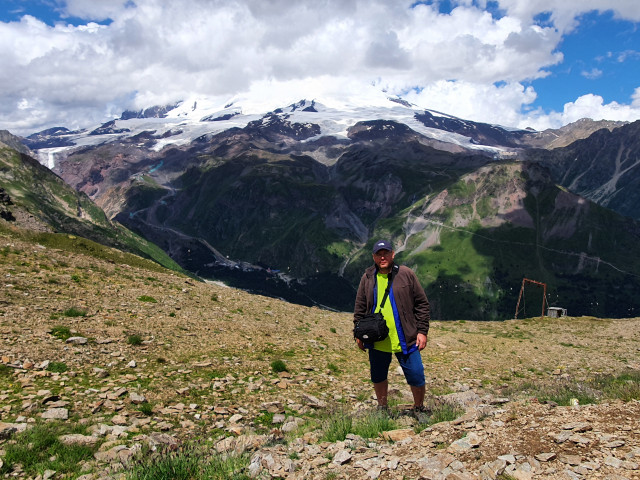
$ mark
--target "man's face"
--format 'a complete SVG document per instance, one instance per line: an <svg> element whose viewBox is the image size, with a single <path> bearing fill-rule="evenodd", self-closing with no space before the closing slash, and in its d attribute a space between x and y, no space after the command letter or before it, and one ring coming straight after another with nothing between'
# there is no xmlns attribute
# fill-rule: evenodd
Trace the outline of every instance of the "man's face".
<svg viewBox="0 0 640 480"><path fill-rule="evenodd" d="M385 250L387 249L382 249L373 254L373 258L375 263L378 267L378 268L383 270L390 268L393 261L395 255L395 251Z"/></svg>

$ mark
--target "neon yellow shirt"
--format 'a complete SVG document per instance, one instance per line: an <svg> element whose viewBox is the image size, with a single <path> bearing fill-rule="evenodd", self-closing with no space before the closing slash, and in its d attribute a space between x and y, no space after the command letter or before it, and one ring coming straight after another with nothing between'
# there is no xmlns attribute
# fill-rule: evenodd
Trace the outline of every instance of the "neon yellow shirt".
<svg viewBox="0 0 640 480"><path fill-rule="evenodd" d="M382 310L383 316L389 329L389 333L388 337L381 341L374 343L374 349L381 351L394 353L402 351L397 331L390 298L390 293ZM388 282L388 275L386 274L377 273L377 300L376 311L380 311L380 304L382 301Z"/></svg>

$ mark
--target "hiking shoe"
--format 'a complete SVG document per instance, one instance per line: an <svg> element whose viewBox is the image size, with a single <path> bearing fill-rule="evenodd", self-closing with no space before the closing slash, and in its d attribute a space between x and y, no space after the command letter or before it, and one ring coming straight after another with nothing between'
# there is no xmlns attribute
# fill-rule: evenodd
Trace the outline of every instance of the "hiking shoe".
<svg viewBox="0 0 640 480"><path fill-rule="evenodd" d="M416 419L420 423L426 423L429 421L429 417L432 412L423 405L419 406L413 406L411 409L411 413Z"/></svg>

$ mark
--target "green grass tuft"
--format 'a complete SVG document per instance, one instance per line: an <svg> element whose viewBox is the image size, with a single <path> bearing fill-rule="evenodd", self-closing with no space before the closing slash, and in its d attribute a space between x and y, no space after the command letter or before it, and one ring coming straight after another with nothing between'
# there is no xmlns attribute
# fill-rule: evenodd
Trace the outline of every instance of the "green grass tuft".
<svg viewBox="0 0 640 480"><path fill-rule="evenodd" d="M51 333L53 336L62 340L65 340L71 337L72 335L70 330L69 327L63 326L56 326L52 328Z"/></svg>
<svg viewBox="0 0 640 480"><path fill-rule="evenodd" d="M46 370L51 372L58 373L63 373L67 371L68 369L66 363L62 362L50 362L47 367Z"/></svg>
<svg viewBox="0 0 640 480"><path fill-rule="evenodd" d="M139 301L151 303L157 303L157 301L154 297L146 295L143 295L137 298Z"/></svg>
<svg viewBox="0 0 640 480"><path fill-rule="evenodd" d="M151 416L153 413L153 407L150 403L146 402L143 402L145 403L141 403L138 407L138 410L142 413L147 416Z"/></svg>
<svg viewBox="0 0 640 480"><path fill-rule="evenodd" d="M634 370L630 370L617 376L609 375L598 376L594 381L595 386L608 398L620 399L626 402L633 400L640 400L640 372Z"/></svg>
<svg viewBox="0 0 640 480"><path fill-rule="evenodd" d="M46 470L54 470L59 474L71 474L75 477L79 472L80 465L84 462L91 461L98 446L93 447L72 445L68 446L62 444L58 437L69 432L63 424L55 423L38 424L22 433L15 435L12 442L6 443L3 447L5 451L3 458L4 465L0 468L0 474L7 475L14 471L18 465L29 476L34 477Z"/></svg>
<svg viewBox="0 0 640 480"><path fill-rule="evenodd" d="M142 337L139 335L136 334L128 336L127 341L128 344L133 345L141 345L143 342Z"/></svg>
<svg viewBox="0 0 640 480"><path fill-rule="evenodd" d="M339 412L330 416L324 423L322 428L323 434L320 440L331 442L344 441L347 435L352 432L353 426L353 420L351 416L343 412Z"/></svg>
<svg viewBox="0 0 640 480"><path fill-rule="evenodd" d="M288 371L288 369L284 361L278 359L271 362L271 367L276 373Z"/></svg>
<svg viewBox="0 0 640 480"><path fill-rule="evenodd" d="M358 419L354 422L352 434L353 433L364 438L376 438L380 433L398 428L398 424L387 413L375 411Z"/></svg>
<svg viewBox="0 0 640 480"><path fill-rule="evenodd" d="M83 317L87 316L87 310L81 309L75 307L71 307L63 312L63 315L67 317Z"/></svg>
<svg viewBox="0 0 640 480"><path fill-rule="evenodd" d="M231 455L223 456L217 453L211 454L208 450L203 450L191 445L186 445L173 452L162 451L149 455L147 451L144 456L135 461L126 477L129 480L197 480L201 479L214 480L248 480L249 478L243 471L247 469L250 459L248 455Z"/></svg>

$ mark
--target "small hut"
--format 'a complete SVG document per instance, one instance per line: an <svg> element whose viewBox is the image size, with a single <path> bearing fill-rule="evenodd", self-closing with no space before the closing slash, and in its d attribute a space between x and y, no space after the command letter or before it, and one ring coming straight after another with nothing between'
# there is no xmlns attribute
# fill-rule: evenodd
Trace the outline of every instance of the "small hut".
<svg viewBox="0 0 640 480"><path fill-rule="evenodd" d="M547 314L548 317L558 318L563 317L567 315L567 309L560 307L548 307Z"/></svg>

